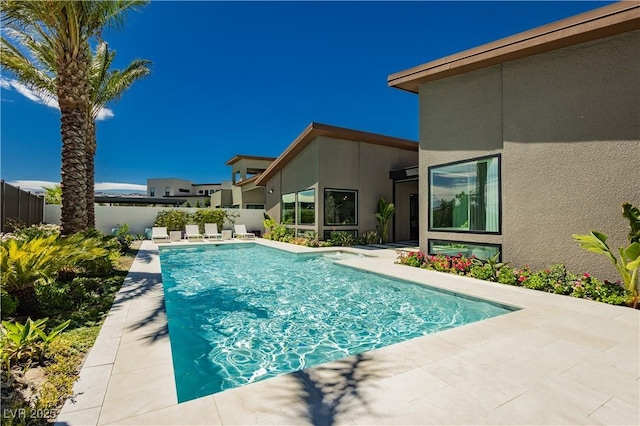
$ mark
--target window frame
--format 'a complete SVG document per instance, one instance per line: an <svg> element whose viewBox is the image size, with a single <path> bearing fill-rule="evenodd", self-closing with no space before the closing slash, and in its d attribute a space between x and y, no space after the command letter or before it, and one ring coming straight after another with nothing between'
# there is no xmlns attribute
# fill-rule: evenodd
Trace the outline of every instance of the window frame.
<svg viewBox="0 0 640 426"><path fill-rule="evenodd" d="M281 194L280 200L281 204L280 213L280 223L281 223L288 226L295 226L296 222L296 212L297 196L296 192L288 192L290 193L285 193ZM287 195L293 195L293 221L290 223L285 223L284 218L285 216L284 211L285 213L284 204L285 206L284 197Z"/></svg>
<svg viewBox="0 0 640 426"><path fill-rule="evenodd" d="M353 227L358 226L359 203L358 201L359 197L358 190L351 189L329 188L324 188L323 195L323 220L324 226ZM327 220L326 207L327 191L331 191L336 192L340 191L345 192L351 192L355 194L355 203L354 222L346 224L340 223L329 223Z"/></svg>
<svg viewBox="0 0 640 426"><path fill-rule="evenodd" d="M429 238L427 241L427 251L429 255L437 255L443 253L437 253L432 251L432 245L437 242L440 243L444 243L463 244L482 247L489 247L496 248L499 254L498 258L498 262L502 262L502 244L498 243L472 242L469 241L453 240L437 238ZM470 257L469 255L465 257Z"/></svg>
<svg viewBox="0 0 640 426"><path fill-rule="evenodd" d="M295 224L302 226L315 226L317 221L316 219L317 213L316 205L317 207L316 188L308 188L303 190L297 191L295 194ZM305 192L309 192L313 190L313 200L314 208L313 210L314 214L313 218L313 222L309 223L302 223L301 218L300 199L299 194Z"/></svg>
<svg viewBox="0 0 640 426"><path fill-rule="evenodd" d="M483 156L465 159L452 162L433 165L427 167L427 200L428 204L427 225L428 232L444 232L449 233L472 234L495 235L502 235L502 174L501 170L502 162L500 153L496 153ZM497 159L498 193L498 227L497 231L476 230L464 230L452 228L433 228L431 224L432 222L432 195L431 191L432 183L432 169L434 169L467 163L476 162L493 158Z"/></svg>
<svg viewBox="0 0 640 426"><path fill-rule="evenodd" d="M323 239L328 242L331 238L331 233L338 232L351 233L356 239L360 236L359 235L358 229L330 229L325 229L323 232Z"/></svg>

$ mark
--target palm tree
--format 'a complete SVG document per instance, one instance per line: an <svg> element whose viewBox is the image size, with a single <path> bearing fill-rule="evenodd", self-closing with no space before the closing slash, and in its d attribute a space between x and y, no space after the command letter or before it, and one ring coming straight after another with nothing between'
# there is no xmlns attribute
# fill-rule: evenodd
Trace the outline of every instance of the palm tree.
<svg viewBox="0 0 640 426"><path fill-rule="evenodd" d="M90 107L87 124L87 137L85 142L87 222L87 228L95 228L94 193L94 161L97 144L95 122L101 110L108 102L119 99L125 91L138 79L148 75L150 71L148 67L151 61L138 59L133 61L123 70L111 70L110 67L116 55L115 51L109 50L106 42L102 41L98 45L95 52L91 57L89 72L89 80L91 91ZM21 34L14 34L14 37L21 40L21 44L28 50L31 60L18 51L4 38L0 38L0 62L4 69L8 70L18 77L21 81L37 91L42 97L55 99L56 75L55 64L51 47Z"/></svg>
<svg viewBox="0 0 640 426"><path fill-rule="evenodd" d="M88 116L90 112L91 89L89 81L90 54L89 39L99 36L104 27L122 23L125 11L137 5L146 4L146 0L81 1L65 0L42 0L38 1L0 0L3 27L22 37L16 40L29 40L51 49L51 55L46 58L54 72L55 92L61 112L62 158L61 175L62 199L62 214L61 221L63 234L70 234L87 229L86 142L88 131ZM3 46L11 45L6 39L2 41ZM20 52L12 45L9 50Z"/></svg>
<svg viewBox="0 0 640 426"><path fill-rule="evenodd" d="M90 113L88 117L88 133L85 147L87 174L87 193L86 197L87 207L87 224L89 228L95 228L94 193L94 179L95 175L94 168L95 155L97 146L96 137L96 120L100 112L109 102L118 100L127 89L137 80L150 74L151 61L138 59L134 60L123 70L110 70L111 65L116 55L115 51L109 51L107 43L101 42L98 46L90 64L89 77L91 92Z"/></svg>
<svg viewBox="0 0 640 426"><path fill-rule="evenodd" d="M61 204L62 191L60 185L56 185L52 187L42 187L45 191L45 200L46 204L51 205L57 205Z"/></svg>

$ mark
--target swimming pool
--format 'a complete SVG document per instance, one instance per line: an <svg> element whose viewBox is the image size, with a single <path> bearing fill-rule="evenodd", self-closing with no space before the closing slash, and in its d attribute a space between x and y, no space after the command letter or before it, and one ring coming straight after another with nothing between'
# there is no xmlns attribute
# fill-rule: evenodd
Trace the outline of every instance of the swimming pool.
<svg viewBox="0 0 640 426"><path fill-rule="evenodd" d="M256 244L225 245L162 249L160 255L170 338L178 398L180 402L338 359L420 336L433 333L509 312L513 309L484 301L441 292L422 285L387 278L334 263L331 255L297 255Z"/></svg>

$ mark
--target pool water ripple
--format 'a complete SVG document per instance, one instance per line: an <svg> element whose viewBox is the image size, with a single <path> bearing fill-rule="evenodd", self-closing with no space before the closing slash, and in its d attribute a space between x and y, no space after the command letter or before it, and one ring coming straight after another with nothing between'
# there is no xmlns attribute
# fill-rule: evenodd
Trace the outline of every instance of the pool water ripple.
<svg viewBox="0 0 640 426"><path fill-rule="evenodd" d="M180 402L305 368L424 335L509 312L507 308L483 301L465 298L437 291L421 285L390 279L337 264L331 259L343 259L338 255L299 256L255 244L244 244L182 249L174 248L161 250L160 254L172 352L178 396Z"/></svg>

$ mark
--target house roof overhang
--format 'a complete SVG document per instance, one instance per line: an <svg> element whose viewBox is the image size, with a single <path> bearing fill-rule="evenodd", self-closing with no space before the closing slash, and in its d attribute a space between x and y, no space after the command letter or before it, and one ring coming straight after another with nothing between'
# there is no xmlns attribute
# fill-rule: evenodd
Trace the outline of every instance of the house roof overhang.
<svg viewBox="0 0 640 426"><path fill-rule="evenodd" d="M477 70L510 61L571 46L630 31L640 30L640 1L623 1L571 17L446 57L392 74L388 78L388 86L417 94L421 84Z"/></svg>
<svg viewBox="0 0 640 426"><path fill-rule="evenodd" d="M246 155L236 155L229 160L224 164L228 165L232 165L237 162L243 159L256 160L273 161L277 158L271 157L258 156Z"/></svg>
<svg viewBox="0 0 640 426"><path fill-rule="evenodd" d="M235 185L241 187L247 185L251 183L255 183L255 181L259 178L261 174L257 174L257 175L251 177L236 183Z"/></svg>
<svg viewBox="0 0 640 426"><path fill-rule="evenodd" d="M318 123L312 122L305 129L265 171L256 177L256 185L263 186L280 170L294 158L317 137L324 136L357 142L363 142L418 152L418 143L415 141L388 136Z"/></svg>

